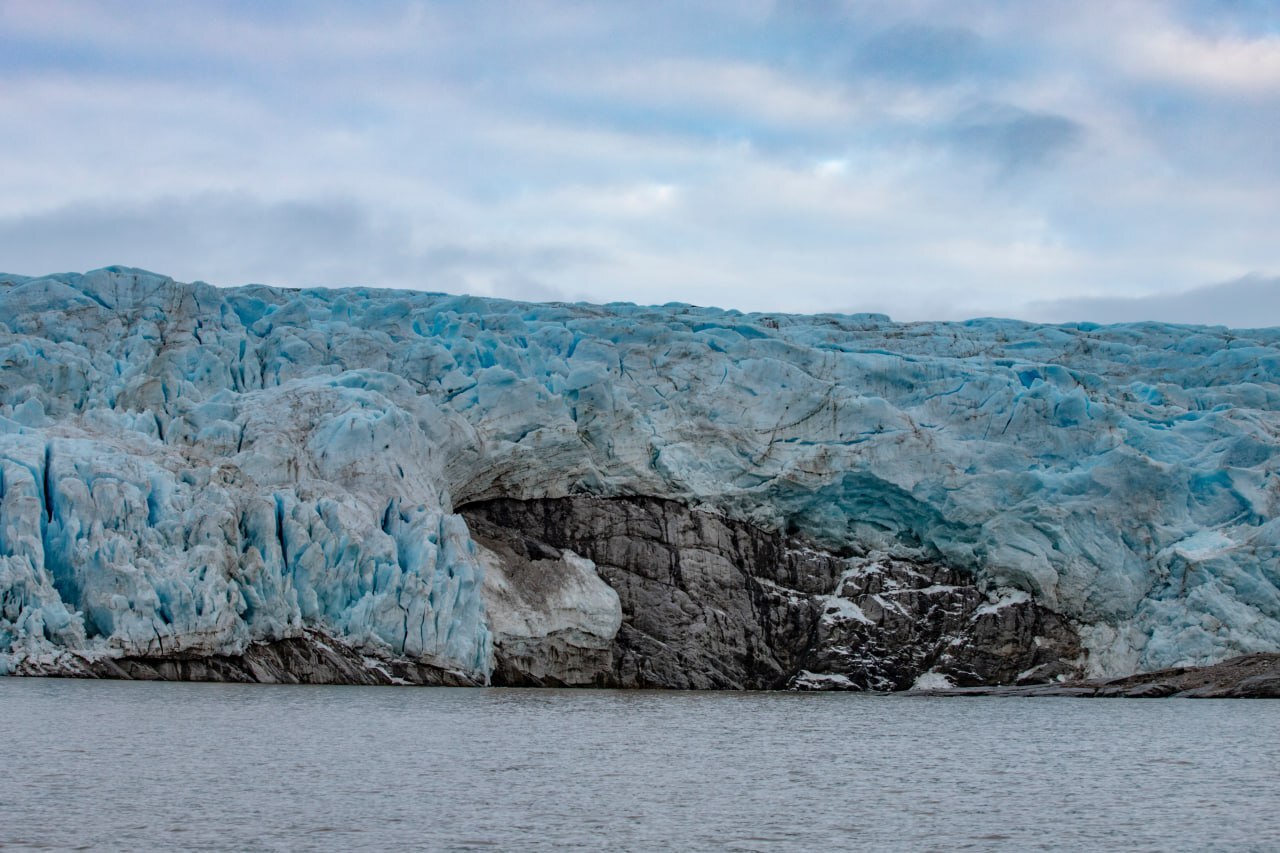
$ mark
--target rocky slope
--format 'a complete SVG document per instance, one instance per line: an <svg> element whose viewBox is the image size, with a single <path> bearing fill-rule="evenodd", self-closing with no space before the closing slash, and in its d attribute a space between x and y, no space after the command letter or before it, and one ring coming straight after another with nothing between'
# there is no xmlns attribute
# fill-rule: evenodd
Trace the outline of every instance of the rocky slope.
<svg viewBox="0 0 1280 853"><path fill-rule="evenodd" d="M926 691L929 695L950 696L993 696L1111 698L1280 698L1280 654L1257 653L1238 657L1213 665L1160 670L1112 680L1071 680L1043 685L1024 685L979 687Z"/></svg>
<svg viewBox="0 0 1280 853"><path fill-rule="evenodd" d="M123 268L34 279L0 275L0 672L323 680L396 679L414 682L886 689L1117 676L1280 649L1280 331L1150 325L1042 326L993 319L956 324L894 324L884 317L753 315L683 306L534 305L415 292L210 287Z"/></svg>

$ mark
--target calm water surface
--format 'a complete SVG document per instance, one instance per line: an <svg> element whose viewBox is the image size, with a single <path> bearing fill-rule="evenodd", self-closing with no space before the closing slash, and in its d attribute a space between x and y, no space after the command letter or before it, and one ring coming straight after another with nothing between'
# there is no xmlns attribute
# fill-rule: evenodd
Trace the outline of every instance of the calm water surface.
<svg viewBox="0 0 1280 853"><path fill-rule="evenodd" d="M773 850L872 849L1280 849L1280 702L1232 700L941 699L839 695L250 686L76 681L0 678L0 725L6 744L0 783L0 847L229 850L472 849Z"/></svg>

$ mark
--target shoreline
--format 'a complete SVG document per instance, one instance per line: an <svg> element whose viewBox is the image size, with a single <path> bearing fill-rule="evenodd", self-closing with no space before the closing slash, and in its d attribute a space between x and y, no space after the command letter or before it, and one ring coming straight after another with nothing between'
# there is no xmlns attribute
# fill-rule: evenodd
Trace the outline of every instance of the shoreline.
<svg viewBox="0 0 1280 853"><path fill-rule="evenodd" d="M70 652L52 661L30 662L8 675L15 678L30 677L189 682L379 686L420 686L507 687L513 685L480 683L462 673L404 659L372 658L328 635L310 629L301 637L253 644L241 655L209 655L137 656L89 658ZM1280 653L1252 653L1207 666L1170 668L1113 679L1086 679L1027 685L990 685L942 689L919 689L887 692L858 690L816 691L785 689L762 692L853 692L887 696L944 697L1205 698L1280 698ZM568 687L575 689L629 689L606 684L545 684L521 686L537 689ZM679 692L707 692L687 689L651 687Z"/></svg>

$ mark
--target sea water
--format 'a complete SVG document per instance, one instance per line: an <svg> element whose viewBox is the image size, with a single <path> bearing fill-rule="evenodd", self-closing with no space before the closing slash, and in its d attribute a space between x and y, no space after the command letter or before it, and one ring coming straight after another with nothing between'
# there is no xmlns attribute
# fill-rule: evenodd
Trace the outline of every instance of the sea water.
<svg viewBox="0 0 1280 853"><path fill-rule="evenodd" d="M5 745L0 784L0 848L248 850L525 850L1122 849L1280 849L1280 702L1239 700L1094 700L1063 698L943 698L826 694L260 686L0 678L0 718Z"/></svg>

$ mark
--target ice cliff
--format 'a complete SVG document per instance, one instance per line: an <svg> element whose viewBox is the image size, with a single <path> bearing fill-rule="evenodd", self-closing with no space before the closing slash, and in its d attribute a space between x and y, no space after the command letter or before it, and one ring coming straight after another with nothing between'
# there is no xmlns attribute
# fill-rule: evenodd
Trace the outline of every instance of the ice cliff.
<svg viewBox="0 0 1280 853"><path fill-rule="evenodd" d="M895 686L964 670L978 680L1011 679L1022 664L1110 675L1280 649L1280 332L1150 324L1045 326L1005 320L900 324L880 316L749 314L684 306L530 304L417 292L214 287L115 266L82 275L0 276L0 672L72 671L100 663L235 658L265 644L329 638L390 677L407 662L463 680L541 683L670 683L676 686ZM920 647L889 666L896 636ZM995 660L1013 642L1020 657Z"/></svg>

